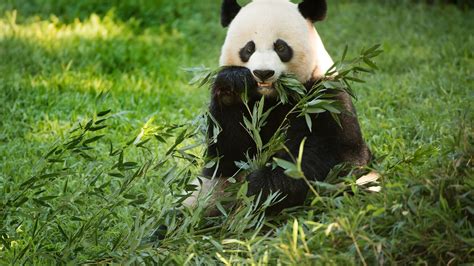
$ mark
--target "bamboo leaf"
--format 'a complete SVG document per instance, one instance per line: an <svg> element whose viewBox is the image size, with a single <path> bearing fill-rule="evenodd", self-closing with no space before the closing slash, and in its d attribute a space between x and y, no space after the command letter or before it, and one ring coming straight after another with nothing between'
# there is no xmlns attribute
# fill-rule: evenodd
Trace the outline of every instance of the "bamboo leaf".
<svg viewBox="0 0 474 266"><path fill-rule="evenodd" d="M306 112L305 117L306 123L310 132L312 132L312 121L311 116L307 113Z"/></svg>
<svg viewBox="0 0 474 266"><path fill-rule="evenodd" d="M111 109L107 109L109 110L102 111L97 114L98 117L102 117L110 113L111 111Z"/></svg>
<svg viewBox="0 0 474 266"><path fill-rule="evenodd" d="M84 145L86 145L97 141L106 135L97 135L99 136L95 136L84 141L83 144Z"/></svg>
<svg viewBox="0 0 474 266"><path fill-rule="evenodd" d="M372 68L373 69L378 70L378 68L374 62L367 58L364 58L363 60L365 64Z"/></svg>

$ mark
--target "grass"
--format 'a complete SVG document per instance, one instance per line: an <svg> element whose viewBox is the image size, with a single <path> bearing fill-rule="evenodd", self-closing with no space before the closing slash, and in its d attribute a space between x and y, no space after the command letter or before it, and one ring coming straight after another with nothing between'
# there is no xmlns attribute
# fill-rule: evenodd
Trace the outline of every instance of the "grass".
<svg viewBox="0 0 474 266"><path fill-rule="evenodd" d="M216 66L225 31L219 27L218 4L213 1L78 1L44 1L6 0L0 6L0 264L110 263L236 264L296 263L313 264L460 264L474 262L474 208L472 95L474 59L473 11L447 6L375 1L333 1L327 21L317 25L330 53L338 59L347 43L352 53L380 42L385 52L377 60L380 71L368 78L366 84L353 84L359 99L356 103L365 138L378 159L374 167L382 174L382 193L371 194L353 187L352 193L337 193L329 184L319 184L316 188L321 197L310 197L308 206L287 211L276 217L264 217L250 206L222 217L204 218L202 207L192 211L179 208L186 184L200 171L202 151L202 132L203 118L196 115L205 111L209 97L207 89L188 85L190 77L182 68L199 65ZM344 182L353 185L353 177L347 177Z"/></svg>

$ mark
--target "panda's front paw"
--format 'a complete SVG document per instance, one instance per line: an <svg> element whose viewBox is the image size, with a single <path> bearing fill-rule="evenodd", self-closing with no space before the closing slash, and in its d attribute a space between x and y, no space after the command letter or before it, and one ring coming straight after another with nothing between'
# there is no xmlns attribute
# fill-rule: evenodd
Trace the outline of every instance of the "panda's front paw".
<svg viewBox="0 0 474 266"><path fill-rule="evenodd" d="M268 168L263 168L249 174L246 179L247 179L248 185L247 196L251 196L260 194L261 192L263 197L264 197L268 196L270 189L270 183L272 175L272 171Z"/></svg>
<svg viewBox="0 0 474 266"><path fill-rule="evenodd" d="M242 67L224 67L217 75L212 87L213 98L218 101L222 105L232 105L241 102L241 96L245 89L249 89L257 85L249 69Z"/></svg>
<svg viewBox="0 0 474 266"><path fill-rule="evenodd" d="M241 102L241 95L231 88L227 87L217 87L213 92L213 96L217 101L220 105L228 106L236 104Z"/></svg>

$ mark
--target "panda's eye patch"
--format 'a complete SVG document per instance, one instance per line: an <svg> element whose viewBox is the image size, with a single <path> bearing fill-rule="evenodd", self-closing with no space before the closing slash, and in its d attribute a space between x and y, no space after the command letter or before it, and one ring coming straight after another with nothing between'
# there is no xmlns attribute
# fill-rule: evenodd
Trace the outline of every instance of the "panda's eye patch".
<svg viewBox="0 0 474 266"><path fill-rule="evenodd" d="M291 47L284 41L280 39L278 39L274 44L274 49L280 58L282 62L288 62L292 59L293 55L293 51Z"/></svg>
<svg viewBox="0 0 474 266"><path fill-rule="evenodd" d="M248 62L250 58L255 51L255 44L253 41L249 41L243 48L242 47L239 53L240 57L243 62Z"/></svg>

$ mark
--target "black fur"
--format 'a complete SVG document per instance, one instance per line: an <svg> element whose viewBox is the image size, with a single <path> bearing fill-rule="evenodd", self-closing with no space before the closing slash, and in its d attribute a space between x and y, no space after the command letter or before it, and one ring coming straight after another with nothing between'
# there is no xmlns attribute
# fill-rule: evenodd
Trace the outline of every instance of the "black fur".
<svg viewBox="0 0 474 266"><path fill-rule="evenodd" d="M224 0L222 4L221 11L221 24L223 27L227 27L232 21L238 13L239 12L241 8L237 2L236 0Z"/></svg>
<svg viewBox="0 0 474 266"><path fill-rule="evenodd" d="M325 19L327 11L327 7L326 0L304 0L304 1L300 3L298 7L300 12L305 18L310 20L314 22L319 21L321 21Z"/></svg>
<svg viewBox="0 0 474 266"><path fill-rule="evenodd" d="M274 44L274 49L282 62L289 62L293 57L293 50L284 40L278 39Z"/></svg>
<svg viewBox="0 0 474 266"><path fill-rule="evenodd" d="M339 93L337 97L349 114L339 114L343 128L339 127L330 114L324 113L312 117L314 127L310 133L304 118L293 115L289 117L286 145L294 157L297 157L300 143L306 136L302 166L305 176L312 180L324 180L333 166L345 162L358 166L367 164L371 158L370 152L363 140L359 125L350 96L346 93ZM239 171L234 162L245 160L245 153L255 154L256 148L253 141L242 125L243 116L247 116L248 112L240 99L240 95L247 88L249 103L251 106L262 97L257 92L257 86L249 70L243 67L227 67L219 73L212 88L212 97L210 105L210 112L221 126L222 132L218 135L217 142L212 144L208 147L208 157L220 157L217 173L219 177L225 178L233 175ZM264 197L271 192L280 191L285 198L279 203L271 207L268 211L274 213L278 212L285 208L303 204L307 194L308 188L304 181L292 179L284 174L283 169L278 167L273 170L267 167L249 174L246 179L249 183L248 195L255 195L261 192ZM277 129L292 106L288 104L276 107L271 113L260 133L263 142L267 143ZM280 152L274 156L291 162L291 157L285 152ZM270 99L264 103L266 109L277 103L277 99ZM215 167L210 169L204 169L204 175L210 176L216 171ZM213 136L213 122L211 121L209 127L209 135ZM315 81L310 81L306 85L309 89ZM223 100L222 95L232 98L232 100Z"/></svg>
<svg viewBox="0 0 474 266"><path fill-rule="evenodd" d="M248 62L250 58L255 51L256 47L254 42L253 41L249 41L244 47L240 49L239 54L240 58L242 61L243 62Z"/></svg>

